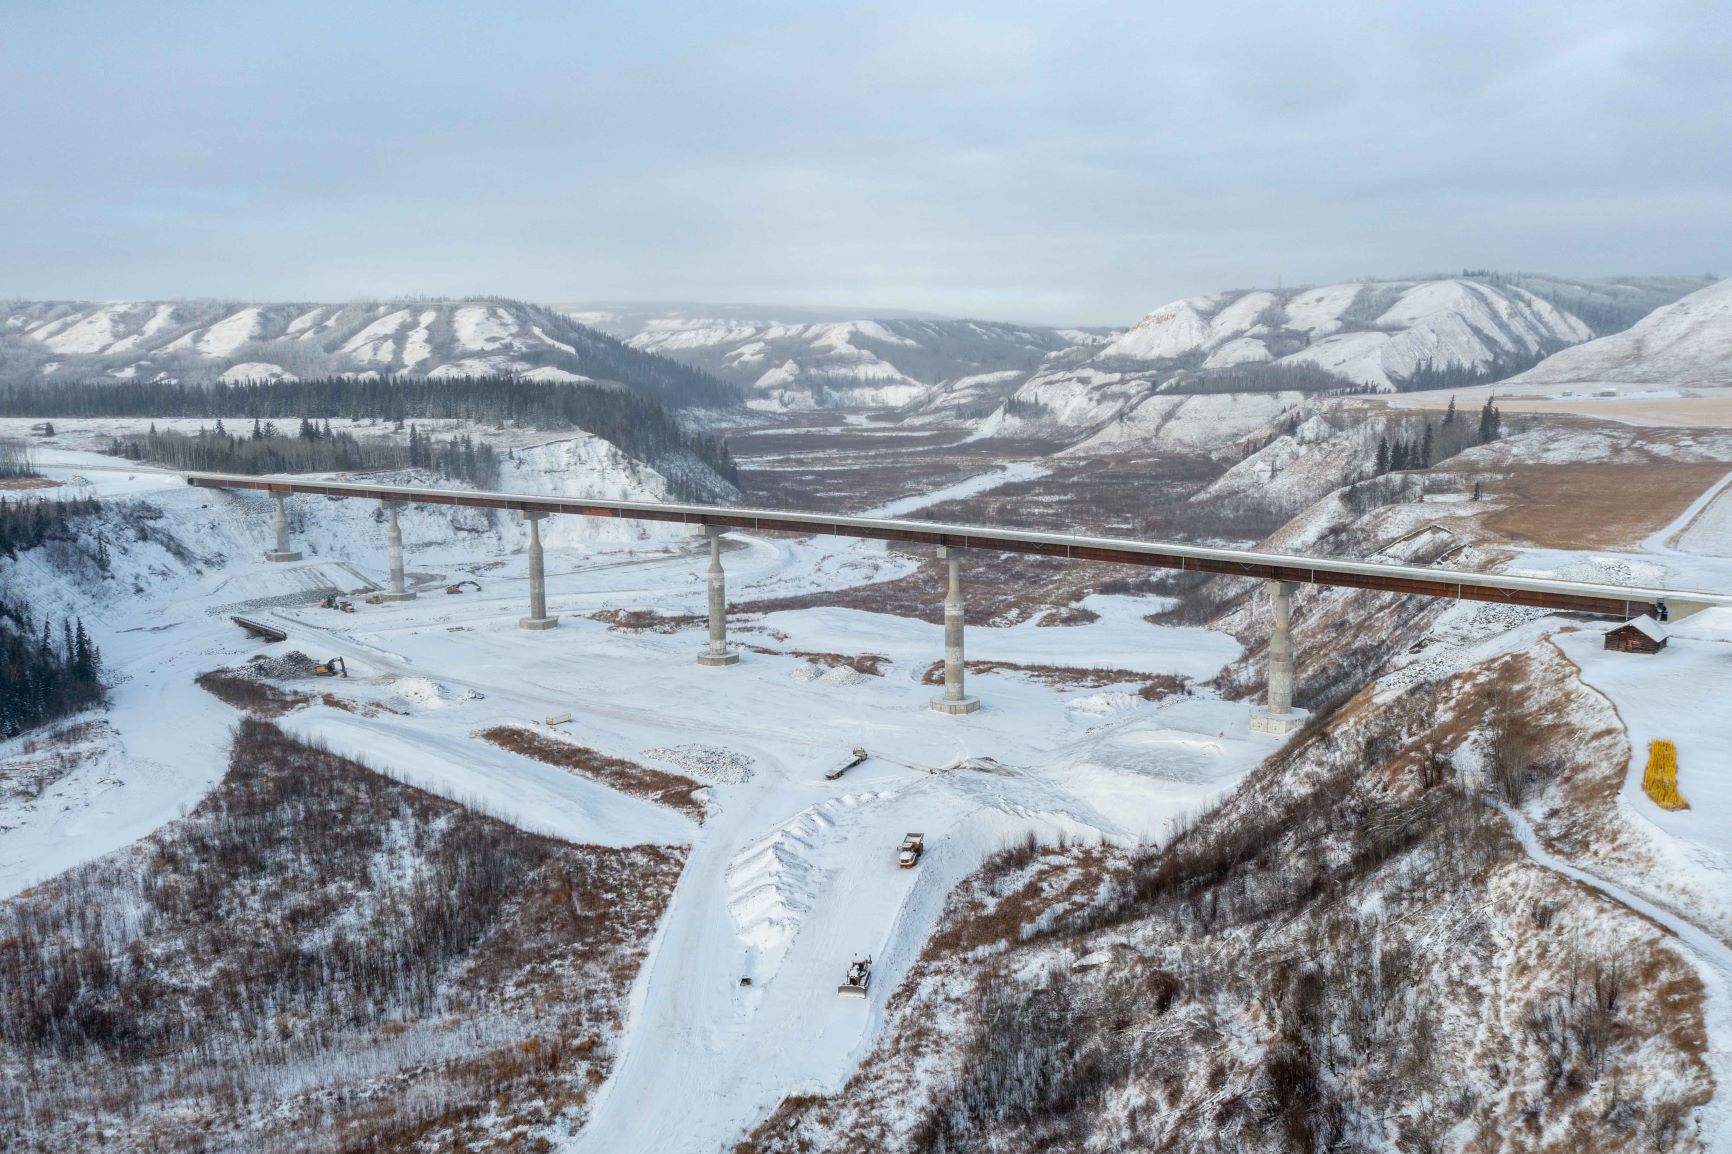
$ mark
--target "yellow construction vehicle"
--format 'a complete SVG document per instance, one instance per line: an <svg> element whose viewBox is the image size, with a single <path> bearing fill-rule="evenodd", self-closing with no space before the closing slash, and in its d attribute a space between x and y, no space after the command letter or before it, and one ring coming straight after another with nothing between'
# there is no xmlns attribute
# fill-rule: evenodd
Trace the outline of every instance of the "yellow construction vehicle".
<svg viewBox="0 0 1732 1154"><path fill-rule="evenodd" d="M466 579L445 587L446 594L458 594L462 592L464 586L472 586L476 592L481 591L481 586L475 581Z"/></svg>
<svg viewBox="0 0 1732 1154"><path fill-rule="evenodd" d="M315 664L313 673L317 676L347 678L346 663L341 656L331 658L324 662Z"/></svg>

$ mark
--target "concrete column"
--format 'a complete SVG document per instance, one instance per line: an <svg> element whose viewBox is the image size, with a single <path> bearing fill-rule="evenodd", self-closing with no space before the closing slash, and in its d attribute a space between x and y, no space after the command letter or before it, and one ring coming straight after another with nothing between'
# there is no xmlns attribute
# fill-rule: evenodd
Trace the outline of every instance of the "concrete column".
<svg viewBox="0 0 1732 1154"><path fill-rule="evenodd" d="M725 579L720 556L720 542L722 530L714 526L705 526L704 531L710 546L710 560L708 574L708 617L709 629L708 648L698 656L699 665L714 667L726 666L738 663L739 654L728 649L726 642L726 610Z"/></svg>
<svg viewBox="0 0 1732 1154"><path fill-rule="evenodd" d="M944 694L930 701L930 707L935 711L950 715L965 715L980 709L979 699L965 695L964 686L965 661L964 654L964 609L961 586L960 568L963 550L952 547L940 547L940 556L948 561L948 588L944 609L945 633Z"/></svg>
<svg viewBox="0 0 1732 1154"><path fill-rule="evenodd" d="M380 600L390 602L411 600L417 596L414 592L406 590L405 583L401 533L399 525L399 511L404 506L401 502L383 501L382 505L387 517L387 542L389 569L389 589L379 594Z"/></svg>
<svg viewBox="0 0 1732 1154"><path fill-rule="evenodd" d="M1272 598L1274 624L1269 644L1268 695L1266 709L1253 715L1250 728L1255 732L1282 734L1291 732L1303 725L1304 717L1294 714L1292 707L1293 665L1290 632L1291 598L1298 585L1290 582L1273 581L1266 583Z"/></svg>
<svg viewBox="0 0 1732 1154"><path fill-rule="evenodd" d="M528 552L530 592L530 615L519 620L520 628L532 630L552 629L558 622L557 616L548 616L546 611L545 580L543 552L539 534L539 523L548 513L523 511L521 515L529 527L530 537Z"/></svg>
<svg viewBox="0 0 1732 1154"><path fill-rule="evenodd" d="M286 511L286 493L278 492L272 494L275 501L275 549L266 552L265 559L272 562L290 562L302 559L302 552L290 549Z"/></svg>

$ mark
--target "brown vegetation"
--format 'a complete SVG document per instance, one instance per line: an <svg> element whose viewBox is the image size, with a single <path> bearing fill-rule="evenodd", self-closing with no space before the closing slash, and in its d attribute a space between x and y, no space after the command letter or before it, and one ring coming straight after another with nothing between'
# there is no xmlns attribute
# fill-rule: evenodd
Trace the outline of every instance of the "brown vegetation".
<svg viewBox="0 0 1732 1154"><path fill-rule="evenodd" d="M659 634L671 634L704 622L706 618L695 615L663 615L651 610L606 609L589 614L592 619L608 624L610 631L625 632L651 632Z"/></svg>
<svg viewBox="0 0 1732 1154"><path fill-rule="evenodd" d="M481 731L477 736L497 746L599 782L611 788L679 810L701 823L706 813L704 803L693 794L705 787L692 779L607 755L559 737L518 726L500 725Z"/></svg>
<svg viewBox="0 0 1732 1154"><path fill-rule="evenodd" d="M1165 848L1139 853L1020 845L996 857L954 892L930 946L892 1002L887 1040L840 1095L788 1100L737 1148L741 1153L874 1149L906 1151L1136 1149L1273 1151L1358 1148L1451 1149L1476 1132L1491 1141L1564 1134L1562 1149L1690 1149L1689 1115L1712 1091L1701 1053L1701 984L1656 928L1602 897L1529 863L1478 783L1457 781L1446 743L1491 721L1491 765L1570 767L1557 732L1512 706L1499 689L1470 675L1435 694L1428 686L1372 710L1364 693L1330 725L1314 724L1214 812L1176 833ZM1493 770L1484 790L1521 793L1544 784L1524 772Z"/></svg>
<svg viewBox="0 0 1732 1154"><path fill-rule="evenodd" d="M439 1149L540 1150L547 1126L569 1127L586 1116L588 1095L605 1074L627 990L682 863L678 850L578 847L523 832L286 737L269 724L248 718L239 725L227 776L190 814L125 850L80 867L0 906L0 1080L20 1090L0 1098L0 1131L9 1150L50 1151L96 1148L164 1152L240 1148L262 1152Z"/></svg>
<svg viewBox="0 0 1732 1154"><path fill-rule="evenodd" d="M312 701L311 695L295 690L286 690L260 680L244 670L218 669L199 674L195 679L198 685L232 707L259 718L275 718Z"/></svg>
<svg viewBox="0 0 1732 1154"><path fill-rule="evenodd" d="M1143 683L1137 693L1149 701L1159 701L1175 694L1188 692L1188 679L1176 675L1143 673L1129 670L1098 667L1076 667L980 660L964 662L967 674L1013 673L1045 686L1060 689L1097 689L1112 685ZM943 682L943 660L929 665L922 675L922 683L940 686Z"/></svg>
<svg viewBox="0 0 1732 1154"><path fill-rule="evenodd" d="M1550 548L1595 549L1630 546L1667 525L1704 491L1726 474L1726 463L1651 460L1632 464L1589 463L1512 465L1500 470L1502 476L1486 485L1487 497L1505 502L1506 507L1485 517L1486 528L1508 540Z"/></svg>

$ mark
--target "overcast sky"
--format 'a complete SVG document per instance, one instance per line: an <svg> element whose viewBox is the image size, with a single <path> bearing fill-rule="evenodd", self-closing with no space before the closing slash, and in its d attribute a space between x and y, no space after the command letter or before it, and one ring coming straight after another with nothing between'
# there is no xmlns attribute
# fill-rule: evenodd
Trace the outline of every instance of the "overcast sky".
<svg viewBox="0 0 1732 1154"><path fill-rule="evenodd" d="M685 299L860 307L1076 323L1127 323L1163 300L1221 289L1479 267L1577 274L1732 271L1732 4L1511 0L1341 3L793 4L318 3L117 3L5 0L0 30L0 297L345 299L377 295L498 293L544 301Z"/></svg>

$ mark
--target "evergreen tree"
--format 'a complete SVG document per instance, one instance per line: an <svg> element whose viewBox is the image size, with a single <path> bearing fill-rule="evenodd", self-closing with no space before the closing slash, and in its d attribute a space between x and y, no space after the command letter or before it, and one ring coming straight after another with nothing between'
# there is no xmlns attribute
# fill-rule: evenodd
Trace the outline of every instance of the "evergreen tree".
<svg viewBox="0 0 1732 1154"><path fill-rule="evenodd" d="M1499 435L1500 414L1494 406L1489 395L1480 414L1478 437L1479 443L1484 444L1497 439Z"/></svg>
<svg viewBox="0 0 1732 1154"><path fill-rule="evenodd" d="M1456 398L1452 395L1442 423L1446 427L1453 427L1457 420Z"/></svg>
<svg viewBox="0 0 1732 1154"><path fill-rule="evenodd" d="M1425 426L1419 457L1419 468L1429 468L1433 450L1433 429L1429 420Z"/></svg>
<svg viewBox="0 0 1732 1154"><path fill-rule="evenodd" d="M1378 445L1374 471L1378 476L1389 472L1391 460L1389 446L1386 438L1380 437Z"/></svg>

